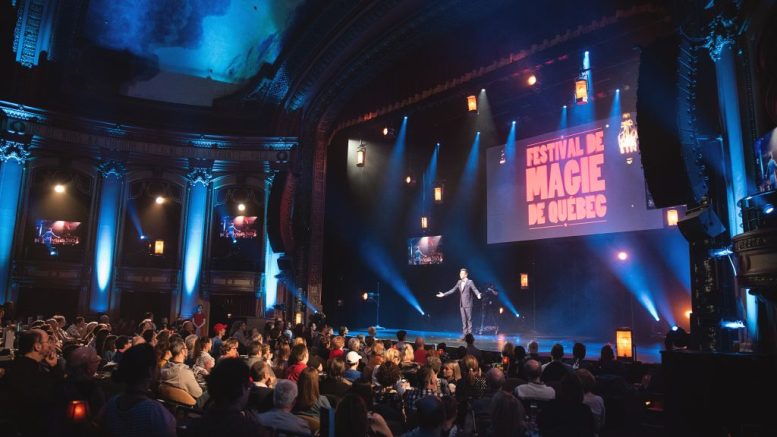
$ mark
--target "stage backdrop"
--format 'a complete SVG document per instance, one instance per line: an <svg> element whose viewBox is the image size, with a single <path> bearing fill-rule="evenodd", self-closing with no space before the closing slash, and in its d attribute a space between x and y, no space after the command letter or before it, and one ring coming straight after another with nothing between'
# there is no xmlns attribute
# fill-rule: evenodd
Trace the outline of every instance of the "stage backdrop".
<svg viewBox="0 0 777 437"><path fill-rule="evenodd" d="M653 208L644 181L633 114L625 113L619 119L599 121L527 139L517 141L513 150L502 145L487 149L487 230L488 244L662 228L665 222L663 210Z"/></svg>

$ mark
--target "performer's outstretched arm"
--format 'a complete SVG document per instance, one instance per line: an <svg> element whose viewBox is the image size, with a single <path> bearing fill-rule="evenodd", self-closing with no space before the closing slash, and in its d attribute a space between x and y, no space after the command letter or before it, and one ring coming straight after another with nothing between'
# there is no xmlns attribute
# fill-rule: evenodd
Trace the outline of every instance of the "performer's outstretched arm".
<svg viewBox="0 0 777 437"><path fill-rule="evenodd" d="M441 292L436 295L436 296L441 298L451 294L455 292L457 288L456 284L452 289L444 293Z"/></svg>
<svg viewBox="0 0 777 437"><path fill-rule="evenodd" d="M470 281L472 288L473 291L478 299L481 299L481 294L474 284L474 281Z"/></svg>

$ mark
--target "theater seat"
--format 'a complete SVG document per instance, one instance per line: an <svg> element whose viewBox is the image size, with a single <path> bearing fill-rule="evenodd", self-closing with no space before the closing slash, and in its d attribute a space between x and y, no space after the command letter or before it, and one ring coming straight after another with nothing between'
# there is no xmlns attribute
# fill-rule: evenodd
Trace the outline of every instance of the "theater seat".
<svg viewBox="0 0 777 437"><path fill-rule="evenodd" d="M158 394L161 399L190 407L196 406L196 400L186 391L168 384L160 384L158 388Z"/></svg>

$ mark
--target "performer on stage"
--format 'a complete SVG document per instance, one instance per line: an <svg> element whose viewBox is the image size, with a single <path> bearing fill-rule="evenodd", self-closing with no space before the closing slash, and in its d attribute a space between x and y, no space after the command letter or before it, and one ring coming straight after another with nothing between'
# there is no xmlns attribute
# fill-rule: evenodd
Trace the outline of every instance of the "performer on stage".
<svg viewBox="0 0 777 437"><path fill-rule="evenodd" d="M444 293L440 291L436 296L439 298L449 295L458 290L460 293L460 311L462 319L463 337L471 333L472 329L471 319L472 307L472 292L479 299L481 298L481 294L476 287L473 281L468 278L468 272L466 268L462 268L460 271L460 279L452 289Z"/></svg>

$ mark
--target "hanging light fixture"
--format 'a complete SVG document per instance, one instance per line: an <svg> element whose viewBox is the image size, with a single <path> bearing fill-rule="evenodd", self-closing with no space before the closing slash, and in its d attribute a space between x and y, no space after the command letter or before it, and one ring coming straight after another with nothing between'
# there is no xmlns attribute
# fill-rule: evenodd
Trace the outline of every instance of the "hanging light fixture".
<svg viewBox="0 0 777 437"><path fill-rule="evenodd" d="M586 72L581 72L580 77L579 75L575 83L575 95L576 103L581 105L587 103L589 98L588 91L588 80Z"/></svg>
<svg viewBox="0 0 777 437"><path fill-rule="evenodd" d="M365 166L366 158L366 145L362 143L358 147L356 153L356 166L359 167L363 167Z"/></svg>
<svg viewBox="0 0 777 437"><path fill-rule="evenodd" d="M428 229L428 217L424 216L422 216L420 221L421 225L421 229L425 230Z"/></svg>
<svg viewBox="0 0 777 437"><path fill-rule="evenodd" d="M469 112L476 112L478 108L477 107L477 96L475 95L469 95L471 96L467 96L467 107Z"/></svg>
<svg viewBox="0 0 777 437"><path fill-rule="evenodd" d="M433 193L434 203L439 204L443 203L443 195L444 189L442 184L437 184L434 188Z"/></svg>

